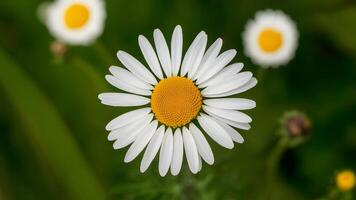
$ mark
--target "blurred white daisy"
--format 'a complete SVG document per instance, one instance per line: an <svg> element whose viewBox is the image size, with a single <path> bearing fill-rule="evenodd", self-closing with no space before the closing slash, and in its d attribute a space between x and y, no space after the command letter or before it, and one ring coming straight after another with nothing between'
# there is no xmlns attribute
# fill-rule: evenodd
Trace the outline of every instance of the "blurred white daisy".
<svg viewBox="0 0 356 200"><path fill-rule="evenodd" d="M110 132L108 139L114 141L113 148L118 149L130 145L123 162L130 162L140 154L146 147L141 164L140 171L145 172L159 151L159 172L161 176L165 175L170 168L172 175L177 175L180 171L185 153L188 165L193 174L201 170L202 164L201 158L208 164L214 164L214 156L203 132L223 147L230 149L234 147L233 141L240 143L244 141L241 135L233 127L245 130L250 128L251 117L237 110L247 110L255 107L255 101L241 98L224 98L241 93L255 86L257 81L251 72L240 72L243 67L243 63L234 63L229 65L237 52L232 49L219 54L222 46L222 39L217 39L206 51L207 37L205 31L199 32L182 59L183 39L181 26L176 26L173 32L170 49L161 31L157 29L153 32L155 49L147 39L141 34L138 38L139 45L149 69L131 55L123 51L117 53L118 58L126 68L113 66L109 68L111 75L107 75L106 79L110 84L127 93L101 93L99 98L103 104L114 106L139 106L142 107L117 117L107 124L106 129Z"/></svg>
<svg viewBox="0 0 356 200"><path fill-rule="evenodd" d="M57 0L52 3L46 3L41 5L39 9L39 13L42 20L46 25L50 33L58 40L65 43L73 45L87 45L96 40L96 38L100 36L102 32L104 27L104 23L106 16L104 1L102 0Z"/></svg>
<svg viewBox="0 0 356 200"><path fill-rule="evenodd" d="M266 10L257 12L257 13L254 19L249 21L246 26L243 35L244 46L246 55L250 57L253 62L264 67L277 67L288 63L294 56L298 43L298 32L295 23L285 14L282 11Z"/></svg>

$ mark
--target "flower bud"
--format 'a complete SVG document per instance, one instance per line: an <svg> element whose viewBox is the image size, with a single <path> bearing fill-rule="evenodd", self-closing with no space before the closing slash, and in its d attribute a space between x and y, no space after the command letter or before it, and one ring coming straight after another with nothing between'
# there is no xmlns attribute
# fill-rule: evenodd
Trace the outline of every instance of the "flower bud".
<svg viewBox="0 0 356 200"><path fill-rule="evenodd" d="M287 111L283 116L281 120L280 133L282 136L288 138L290 146L296 146L296 145L301 143L309 136L310 132L311 124L310 120L304 113L297 111Z"/></svg>
<svg viewBox="0 0 356 200"><path fill-rule="evenodd" d="M50 44L50 49L52 53L55 57L62 57L66 54L67 50L67 45L64 43L59 41L55 41Z"/></svg>

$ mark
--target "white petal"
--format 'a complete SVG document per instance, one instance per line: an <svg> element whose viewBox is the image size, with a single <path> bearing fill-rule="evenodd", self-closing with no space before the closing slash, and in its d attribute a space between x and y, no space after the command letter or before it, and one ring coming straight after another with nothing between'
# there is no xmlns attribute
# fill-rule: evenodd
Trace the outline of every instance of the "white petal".
<svg viewBox="0 0 356 200"><path fill-rule="evenodd" d="M48 24L50 20L49 21L51 11L51 7L53 9L52 3L50 2L41 2L43 3L39 4L37 11L37 15L38 15L40 21L45 24Z"/></svg>
<svg viewBox="0 0 356 200"><path fill-rule="evenodd" d="M214 163L214 156L209 144L206 139L205 137L199 129L192 123L190 123L189 127L189 131L190 131L193 137L197 147L198 151L200 155L204 160L207 163L211 165Z"/></svg>
<svg viewBox="0 0 356 200"><path fill-rule="evenodd" d="M204 54L206 48L207 42L207 35L204 35L197 44L193 50L192 48L191 61L190 67L188 70L188 77L191 78L196 72L200 64Z"/></svg>
<svg viewBox="0 0 356 200"><path fill-rule="evenodd" d="M256 78L251 78L247 83L236 89L232 90L228 92L216 94L209 95L205 95L205 97L213 98L214 97L224 97L238 94L246 91L254 87L257 83L257 82Z"/></svg>
<svg viewBox="0 0 356 200"><path fill-rule="evenodd" d="M151 121L153 117L153 114L149 114L145 116L144 117L132 122L131 123L119 128L115 129L108 134L108 140L111 141L115 140L120 139L120 141L125 140L126 137L127 139L127 136L133 134L133 132L144 127L144 126L149 124Z"/></svg>
<svg viewBox="0 0 356 200"><path fill-rule="evenodd" d="M200 172L202 168L202 160L200 156L199 157L199 163L198 172Z"/></svg>
<svg viewBox="0 0 356 200"><path fill-rule="evenodd" d="M243 68L243 63L235 63L226 67L222 70L215 76L212 77L198 86L199 88L203 88L214 85L218 85L218 84L223 82L227 80L229 80Z"/></svg>
<svg viewBox="0 0 356 200"><path fill-rule="evenodd" d="M157 80L147 68L135 58L129 54L123 51L118 51L117 56L123 65L137 77L146 82L154 85L155 84L157 83Z"/></svg>
<svg viewBox="0 0 356 200"><path fill-rule="evenodd" d="M161 147L160 151L159 162L159 172L161 176L165 176L167 173L171 163L173 152L173 136L171 128L168 128L165 133L164 136Z"/></svg>
<svg viewBox="0 0 356 200"><path fill-rule="evenodd" d="M232 90L236 89L242 86L248 82L252 77L253 74L250 72L243 72L236 75L231 79L221 83L222 84L214 85L210 86L206 88L202 91L202 95L204 96L207 95L211 95L223 93L228 92Z"/></svg>
<svg viewBox="0 0 356 200"><path fill-rule="evenodd" d="M244 141L244 140L240 133L238 133L235 129L228 125L223 122L217 120L217 121L228 133L232 139L234 141L238 143L243 143Z"/></svg>
<svg viewBox="0 0 356 200"><path fill-rule="evenodd" d="M113 106L139 106L148 104L150 101L150 99L141 96L124 93L103 93L98 96L98 97L101 101L101 103L106 105Z"/></svg>
<svg viewBox="0 0 356 200"><path fill-rule="evenodd" d="M159 29L155 29L154 32L154 40L157 53L162 67L167 77L170 77L172 73L171 60L169 50L165 39L162 33Z"/></svg>
<svg viewBox="0 0 356 200"><path fill-rule="evenodd" d="M174 30L173 33L171 41L171 56L172 68L172 72L173 76L177 76L179 71L182 57L183 42L183 38L182 29L180 25L177 25Z"/></svg>
<svg viewBox="0 0 356 200"><path fill-rule="evenodd" d="M109 122L106 127L106 130L110 131L124 126L128 124L144 117L151 111L151 108L142 108L140 109L134 110L121 115L114 119Z"/></svg>
<svg viewBox="0 0 356 200"><path fill-rule="evenodd" d="M125 156L124 161L125 163L130 162L137 157L142 150L143 150L150 140L154 134L156 132L158 123L157 121L153 121L148 127L148 128L141 131L134 142L130 147Z"/></svg>
<svg viewBox="0 0 356 200"><path fill-rule="evenodd" d="M215 114L216 115L223 118L234 121L244 123L248 123L252 122L252 119L246 114L236 110L229 110L217 108L215 108L208 106L203 106L203 110L206 111L208 111Z"/></svg>
<svg viewBox="0 0 356 200"><path fill-rule="evenodd" d="M186 52L185 56L184 56L181 68L180 75L180 76L184 76L188 73L190 66L191 68L193 58L192 56L193 52L192 52L193 50L196 46L202 37L206 36L205 32L203 31L201 31L196 37L193 41L190 46Z"/></svg>
<svg viewBox="0 0 356 200"><path fill-rule="evenodd" d="M236 54L236 50L232 49L224 52L215 59L215 60L211 66L209 66L205 72L198 78L196 83L199 84L200 84L205 81L212 77L217 73L223 69L235 56Z"/></svg>
<svg viewBox="0 0 356 200"><path fill-rule="evenodd" d="M213 113L206 110L205 112L206 112L215 119L216 119L236 128L238 128L244 130L248 130L252 127L247 123L242 123L230 120L223 118L222 118L218 116Z"/></svg>
<svg viewBox="0 0 356 200"><path fill-rule="evenodd" d="M241 98L219 98L215 99L208 99L204 100L204 104L205 104L212 107L224 109L241 110L246 110L251 109L256 107L256 102L252 100Z"/></svg>
<svg viewBox="0 0 356 200"><path fill-rule="evenodd" d="M183 127L183 138L184 148L188 164L189 167L192 173L195 174L199 171L199 156L197 148L195 143L193 137L189 131L186 127Z"/></svg>
<svg viewBox="0 0 356 200"><path fill-rule="evenodd" d="M137 87L141 89L148 90L152 90L153 88L153 86L143 81L134 75L134 74L127 70L123 68L115 66L111 66L109 69L110 72L118 79L130 85Z"/></svg>
<svg viewBox="0 0 356 200"><path fill-rule="evenodd" d="M105 78L110 84L121 90L131 93L147 96L150 96L152 92L150 90L146 90L136 87L121 80L111 75L106 75Z"/></svg>
<svg viewBox="0 0 356 200"><path fill-rule="evenodd" d="M161 125L157 130L156 132L149 143L144 154L143 158L141 162L140 169L141 172L145 172L148 168L158 152L161 145L165 130L163 125Z"/></svg>
<svg viewBox="0 0 356 200"><path fill-rule="evenodd" d="M178 174L179 174L182 164L183 158L183 141L181 131L178 127L175 132L174 134L173 141L173 155L171 165L171 174L175 176Z"/></svg>
<svg viewBox="0 0 356 200"><path fill-rule="evenodd" d="M225 130L225 129L220 126L214 119L204 114L200 114L202 115L198 117L198 121L201 126L208 135L215 141L222 146L229 149L232 149L234 146L233 142L231 138Z"/></svg>
<svg viewBox="0 0 356 200"><path fill-rule="evenodd" d="M148 40L147 38L142 35L140 35L138 39L140 48L145 59L147 63L152 71L159 79L163 79L163 74L160 65L159 61L155 52L152 46Z"/></svg>
<svg viewBox="0 0 356 200"><path fill-rule="evenodd" d="M197 70L196 69L196 73L193 74L193 80L195 80L205 73L206 70L212 65L219 53L221 49L222 45L222 39L220 38L218 38L208 49L204 55L200 64Z"/></svg>
<svg viewBox="0 0 356 200"><path fill-rule="evenodd" d="M116 140L113 145L114 149L120 149L125 147L133 142L137 139L138 135L142 133L144 131L146 131L154 115L150 114L148 119L140 120L138 121L142 124L135 123L136 125L137 126L129 130L121 130L124 128L116 129L117 130L110 132L114 134L116 135L111 136L116 138Z"/></svg>

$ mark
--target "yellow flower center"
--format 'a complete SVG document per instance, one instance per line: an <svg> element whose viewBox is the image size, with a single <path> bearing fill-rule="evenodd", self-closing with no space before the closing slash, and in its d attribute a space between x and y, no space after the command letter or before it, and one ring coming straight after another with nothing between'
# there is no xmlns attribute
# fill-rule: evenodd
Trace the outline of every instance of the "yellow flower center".
<svg viewBox="0 0 356 200"><path fill-rule="evenodd" d="M195 118L200 110L202 105L202 98L201 94L199 90L196 86L190 79L183 77L170 77L160 81L155 87L152 94L151 99L151 106L152 110L159 122L171 127L179 127L185 125Z"/></svg>
<svg viewBox="0 0 356 200"><path fill-rule="evenodd" d="M270 53L272 53L278 50L282 45L283 41L283 37L280 31L278 31L272 28L265 28L259 35L259 36L258 40L260 48L265 52Z"/></svg>
<svg viewBox="0 0 356 200"><path fill-rule="evenodd" d="M77 3L70 5L66 10L64 16L64 21L66 26L70 29L78 29L83 27L88 21L90 17L90 12L87 6L83 4Z"/></svg>
<svg viewBox="0 0 356 200"><path fill-rule="evenodd" d="M344 171L337 174L336 180L338 188L343 191L349 190L353 188L355 184L355 176L353 172L348 170L346 171Z"/></svg>

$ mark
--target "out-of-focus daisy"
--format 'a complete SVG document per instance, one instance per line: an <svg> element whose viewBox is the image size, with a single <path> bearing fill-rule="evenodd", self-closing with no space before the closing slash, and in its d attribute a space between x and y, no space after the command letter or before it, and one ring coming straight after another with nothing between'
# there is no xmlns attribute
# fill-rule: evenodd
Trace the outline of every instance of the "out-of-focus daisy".
<svg viewBox="0 0 356 200"><path fill-rule="evenodd" d="M254 19L249 21L246 26L243 35L243 41L245 50L245 54L251 58L253 62L264 67L277 67L288 63L294 56L297 47L298 37L297 29L295 23L285 14L281 11L266 10L257 12L257 13Z"/></svg>
<svg viewBox="0 0 356 200"><path fill-rule="evenodd" d="M200 32L189 47L182 60L183 38L181 26L175 26L169 47L162 33L158 28L153 32L155 49L145 36L140 35L138 39L139 45L149 69L131 55L123 51L117 53L118 58L126 68L112 66L109 69L112 75L107 75L106 79L110 84L127 93L101 93L99 98L103 104L114 106L139 106L142 107L117 117L107 124L106 129L110 132L108 139L114 141L113 148L118 149L131 145L124 158L124 162L130 162L140 154L146 147L141 164L140 171L145 172L159 150L159 172L161 176L165 175L170 168L172 175L177 175L181 169L184 153L190 170L194 173L200 172L202 165L202 159L209 164L214 164L214 157L211 149L206 139L206 134L223 147L230 149L234 147L233 141L240 143L244 141L241 135L234 128L246 130L250 128L249 124L252 120L249 116L239 111L255 108L255 101L241 98L225 98L229 96L239 94L255 86L257 81L251 72L241 72L243 63L234 63L229 65L237 52L232 49L219 54L222 46L222 39L217 39L206 51L207 41L207 36L204 31Z"/></svg>
<svg viewBox="0 0 356 200"><path fill-rule="evenodd" d="M336 182L338 187L341 191L345 191L353 189L355 185L355 175L352 171L348 170L344 170L344 171L339 172L336 177Z"/></svg>
<svg viewBox="0 0 356 200"><path fill-rule="evenodd" d="M97 37L101 35L104 27L104 23L106 15L105 8L103 0L57 0L52 3L46 3L40 7L40 16L44 22L47 26L51 34L58 40L65 43L73 45L87 45L94 41Z"/></svg>

